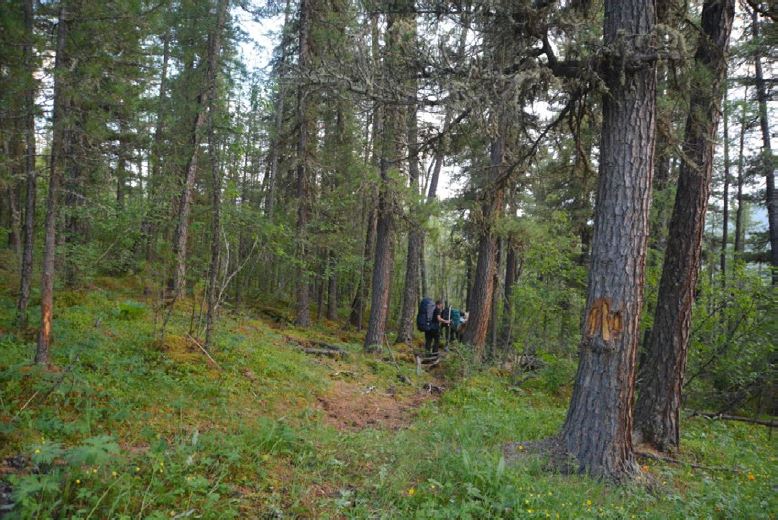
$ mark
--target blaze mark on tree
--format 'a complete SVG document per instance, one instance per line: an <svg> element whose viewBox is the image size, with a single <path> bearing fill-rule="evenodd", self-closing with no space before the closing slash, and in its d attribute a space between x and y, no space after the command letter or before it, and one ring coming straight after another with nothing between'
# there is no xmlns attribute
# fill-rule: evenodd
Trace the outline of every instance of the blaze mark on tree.
<svg viewBox="0 0 778 520"><path fill-rule="evenodd" d="M598 334L606 342L616 337L623 330L622 319L620 311L610 311L611 304L608 298L597 298L589 309L589 313L587 319L587 336L591 338Z"/></svg>

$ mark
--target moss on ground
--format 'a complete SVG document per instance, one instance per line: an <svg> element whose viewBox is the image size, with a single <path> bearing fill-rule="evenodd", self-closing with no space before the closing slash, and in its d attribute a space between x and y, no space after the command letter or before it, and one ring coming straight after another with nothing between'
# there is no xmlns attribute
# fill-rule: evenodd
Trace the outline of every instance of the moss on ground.
<svg viewBox="0 0 778 520"><path fill-rule="evenodd" d="M435 374L417 374L409 346L372 356L361 353L360 335L329 322L301 331L278 319L289 311L277 304L242 315L222 316L210 361L189 335L193 301L180 301L163 341L154 332L161 318L152 301L142 298L142 280L101 279L89 290L63 292L56 302L54 370L45 371L30 365L35 336L13 329L14 304L10 282L0 293L0 477L13 488L14 517L128 518L367 517L400 518L775 518L778 444L765 427L696 419L685 421L681 459L717 469L701 469L649 460L640 462L656 485L618 487L549 471L541 458L529 457L507 466L500 454L505 442L542 439L556 433L564 418L571 365L566 359L551 363L538 377L515 389L509 375L496 370L475 371L461 358L451 354ZM338 358L306 354L301 347L311 342L333 344L349 354ZM440 396L424 389L426 383L446 389Z"/></svg>

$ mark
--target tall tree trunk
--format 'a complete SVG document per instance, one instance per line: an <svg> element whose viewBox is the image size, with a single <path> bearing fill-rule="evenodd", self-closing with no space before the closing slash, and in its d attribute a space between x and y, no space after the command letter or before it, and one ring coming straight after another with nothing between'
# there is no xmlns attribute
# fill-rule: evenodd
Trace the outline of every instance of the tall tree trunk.
<svg viewBox="0 0 778 520"><path fill-rule="evenodd" d="M419 297L420 255L423 237L423 233L418 222L414 222L408 236L408 246L405 277L398 331L396 341L398 343L407 343L413 340L414 318L417 307L417 301ZM418 193L419 173L417 112L415 101L415 90L411 100L411 106L407 115L407 126L409 182L414 194Z"/></svg>
<svg viewBox="0 0 778 520"><path fill-rule="evenodd" d="M17 306L17 325L21 328L26 327L28 316L27 310L29 303L32 280L34 235L35 231L36 187L37 176L35 167L36 155L35 128L35 101L36 89L33 41L34 37L34 21L33 0L24 0L24 10L25 40L23 44L24 65L27 83L25 87L24 102L24 125L25 155L24 166L26 182L25 214L24 219L20 288Z"/></svg>
<svg viewBox="0 0 778 520"><path fill-rule="evenodd" d="M70 63L65 53L70 19L68 0L62 0L58 16L55 66L54 64L55 78L52 123L52 134L49 182L46 209L44 254L43 255L41 295L41 324L38 336L35 363L48 365L52 335L53 300L56 247L56 234L59 191L61 180L61 159L66 130L64 108L68 104L66 98L65 75Z"/></svg>
<svg viewBox="0 0 778 520"><path fill-rule="evenodd" d="M377 212L376 240L371 291L371 306L364 346L365 350L371 351L383 344L388 313L393 257L392 237L394 228L394 212L397 205L390 175L390 169L399 165L398 147L401 112L397 104L388 102L383 108L383 129L381 137L381 155L379 168L380 178ZM393 80L393 74L397 74L401 26L397 22L401 14L390 13L387 18L382 81L387 83ZM408 12L406 3L402 2L398 9L399 13Z"/></svg>
<svg viewBox="0 0 778 520"><path fill-rule="evenodd" d="M328 261L328 278L327 301L327 311L326 316L328 320L333 321L337 320L337 306L338 302L337 287L337 275L336 270L337 260L334 252L330 251Z"/></svg>
<svg viewBox="0 0 778 520"><path fill-rule="evenodd" d="M625 69L618 63L649 50L650 40L644 36L653 34L655 23L654 0L605 0L604 34L605 46L622 54L611 58L613 67L603 76L608 93L603 96L603 121L601 134L599 175L587 299L575 386L561 436L563 447L575 461L577 471L612 479L628 478L636 473L631 434L635 365L643 291L643 282L654 157L656 93L656 64L644 61L639 67Z"/></svg>
<svg viewBox="0 0 778 520"><path fill-rule="evenodd" d="M362 263L356 293L351 305L350 322L358 330L362 330L365 310L365 305L369 295L369 289L368 278L375 248L375 240L377 229L377 219L376 196L371 183L367 187L368 194L365 198L365 205L367 209L366 236ZM382 132L383 116L383 110L378 101L373 100L371 132L372 147L366 146L365 161L368 162L368 152L375 166L379 167L381 152L381 148L379 136ZM380 72L380 32L377 15L372 15L371 20L371 71ZM381 82L380 73L374 78L374 82Z"/></svg>
<svg viewBox="0 0 778 520"><path fill-rule="evenodd" d="M747 111L745 102L748 98L748 88L744 88L744 102L741 111L739 134L737 177L737 204L735 230L734 254L736 259L743 253L744 247L744 206L743 188L745 183L744 174L745 161L744 154L744 150L745 136L747 127L746 116Z"/></svg>
<svg viewBox="0 0 778 520"><path fill-rule="evenodd" d="M181 295L185 285L186 277L186 265L187 247L193 191L198 169L199 152L203 129L207 120L207 108L212 98L216 93L216 80L218 72L222 35L226 21L226 0L218 0L217 9L217 22L213 33L209 34L206 58L206 71L203 88L198 98L196 114L191 135L191 151L186 168L186 172L179 202L177 222L173 243L173 251L175 259L175 269L173 278L168 288L172 291L172 303Z"/></svg>
<svg viewBox="0 0 778 520"><path fill-rule="evenodd" d="M154 258L158 222L152 213L158 210L160 185L162 181L161 177L163 157L162 159L162 146L164 126L165 106L165 100L167 88L167 79L170 54L170 31L168 28L163 37L163 52L159 91L157 98L157 113L150 157L151 170L148 183L148 199L144 225L142 227L146 237L146 262L151 262Z"/></svg>
<svg viewBox="0 0 778 520"><path fill-rule="evenodd" d="M486 186L481 205L480 237L478 244L478 254L472 288L468 301L469 313L468 325L465 330L464 341L474 346L476 359L480 361L484 356L484 350L490 317L493 297L495 264L497 243L494 222L499 215L503 208L504 187L496 186ZM490 159L490 179L497 180L502 174L505 149L505 140L504 131L491 142Z"/></svg>
<svg viewBox="0 0 778 520"><path fill-rule="evenodd" d="M752 10L752 32L754 43L755 82L759 113L760 126L762 135L762 154L761 163L766 182L765 198L768 215L768 230L770 245L770 260L772 272L772 282L774 286L778 285L778 195L775 190L775 161L771 148L770 124L768 114L766 85L763 73L762 62L758 15L757 10Z"/></svg>
<svg viewBox="0 0 778 520"><path fill-rule="evenodd" d="M513 341L512 335L513 329L513 287L517 280L517 267L518 261L515 247L512 241L509 239L506 246L506 265L504 287L503 314L503 324L501 341L503 346L506 351L510 351L512 347Z"/></svg>
<svg viewBox="0 0 778 520"><path fill-rule="evenodd" d="M499 297L499 275L501 263L502 251L502 238L498 237L496 242L495 263L495 268L493 274L493 287L489 331L490 335L491 355L491 359L497 359L498 351L498 319Z"/></svg>
<svg viewBox="0 0 778 520"><path fill-rule="evenodd" d="M278 90L274 111L274 132L271 139L268 178L268 186L265 198L265 212L268 217L272 217L273 212L278 173L280 145L280 138L283 128L284 104L286 96L286 82L285 71L287 56L287 42L286 33L289 26L290 5L290 1L287 0L285 5L283 30L280 44L281 48L281 54L279 59Z"/></svg>
<svg viewBox="0 0 778 520"><path fill-rule="evenodd" d="M208 149L211 172L212 187L211 192L211 255L208 276L207 309L206 317L205 348L210 349L212 342L220 291L218 285L218 278L221 262L221 202L222 174L219 156L219 151L214 132L215 104L215 84L213 90L213 95L209 97L208 110L209 127L208 132ZM216 32L222 33L225 22L228 0L220 0L218 5L217 24ZM216 48L214 53L218 54L220 49ZM216 56L212 62L216 63Z"/></svg>
<svg viewBox="0 0 778 520"><path fill-rule="evenodd" d="M296 325L305 327L310 325L310 282L307 271L308 252L306 243L309 214L309 192L308 155L310 123L307 111L307 90L300 86L297 92L297 116L298 132L296 177L297 215L296 233L298 266L296 276ZM299 27L298 66L302 71L308 66L310 47L311 0L301 0L299 7Z"/></svg>
<svg viewBox="0 0 778 520"><path fill-rule="evenodd" d="M706 0L703 6L701 23L702 33L695 56L696 71L692 76L691 102L687 118L679 180L669 233L653 326L648 336L645 358L638 381L638 397L635 409L635 441L648 443L660 450L673 450L679 446L679 418L682 380L686 361L692 307L699 269L702 239L711 181L716 130L726 76L726 52L734 15L735 0Z"/></svg>
<svg viewBox="0 0 778 520"><path fill-rule="evenodd" d="M720 257L720 261L721 279L722 287L726 287L727 249L729 238L729 197L730 175L729 133L729 123L728 125L729 112L727 96L727 90L725 85L724 89L723 112L724 165L724 185L723 189L722 238Z"/></svg>

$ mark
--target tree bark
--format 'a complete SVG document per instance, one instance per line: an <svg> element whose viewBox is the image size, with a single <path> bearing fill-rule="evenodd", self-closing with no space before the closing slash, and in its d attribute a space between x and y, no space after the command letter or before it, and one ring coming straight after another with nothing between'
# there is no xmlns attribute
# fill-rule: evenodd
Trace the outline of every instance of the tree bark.
<svg viewBox="0 0 778 520"><path fill-rule="evenodd" d="M768 230L770 246L770 261L772 273L772 286L778 285L778 195L775 190L775 162L771 148L770 124L768 115L766 86L763 73L759 28L758 13L753 9L752 14L752 32L754 43L755 84L758 104L760 125L762 136L762 155L761 162L766 182L765 198L768 215Z"/></svg>
<svg viewBox="0 0 778 520"><path fill-rule="evenodd" d="M310 311L310 281L307 273L308 254L306 241L309 216L309 190L308 155L310 124L307 103L308 90L300 86L297 95L297 116L298 132L296 177L297 217L296 229L297 251L296 257L298 264L296 276L296 312L295 325L306 327L311 324ZM312 11L312 0L301 0L299 7L298 67L303 71L308 65L310 46L310 18Z"/></svg>
<svg viewBox="0 0 778 520"><path fill-rule="evenodd" d="M509 238L506 245L506 265L504 287L503 314L503 325L501 337L501 342L505 351L510 351L513 343L512 339L513 323L513 287L517 280L517 267L518 261L515 246Z"/></svg>
<svg viewBox="0 0 778 520"><path fill-rule="evenodd" d="M221 201L222 175L217 144L214 133L215 104L219 57L221 46L221 38L226 22L228 6L228 0L217 0L216 28L209 38L208 56L209 68L213 68L214 72L209 78L211 94L208 98L208 150L211 172L212 185L211 190L211 255L208 274L208 284L205 341L205 349L209 350L212 345L213 335L219 298L220 289L217 285L221 261Z"/></svg>
<svg viewBox="0 0 778 520"><path fill-rule="evenodd" d="M379 168L380 178L377 212L376 241L371 289L371 306L364 346L366 351L374 350L383 344L387 319L393 257L392 235L394 227L395 195L389 170L399 164L399 155L398 151L400 110L396 103L386 103L383 108L383 129L381 137L381 155ZM398 54L401 35L400 28L397 23L399 15L391 13L387 16L386 37L382 81L387 82L391 81L398 68ZM402 5L398 11L404 12L406 6Z"/></svg>
<svg viewBox="0 0 778 520"><path fill-rule="evenodd" d="M728 125L729 112L727 96L727 90L725 85L724 89L723 110L722 108L723 118L724 162L724 183L722 196L723 200L722 223L722 239L720 255L720 261L721 279L722 287L726 287L727 252L727 248L729 240L729 197L730 175L729 133L729 123Z"/></svg>
<svg viewBox="0 0 778 520"><path fill-rule="evenodd" d="M480 235L478 245L478 254L472 287L468 302L469 317L463 340L474 347L474 353L477 361L481 361L484 356L484 351L490 318L494 287L494 279L496 252L496 234L494 228L494 222L502 210L503 206L504 188L488 185L482 196L480 222ZM505 149L505 140L504 131L491 142L490 159L490 180L498 179L502 174Z"/></svg>
<svg viewBox="0 0 778 520"><path fill-rule="evenodd" d="M66 43L70 21L69 2L64 0L60 5L57 28L56 53L54 69L55 76L52 122L52 137L49 170L50 168L48 192L46 205L45 238L42 271L41 300L41 324L38 336L35 358L37 364L49 365L50 348L52 336L53 299L56 249L56 234L59 191L61 182L61 158L66 129L64 109L67 105L65 81L65 75L70 63L66 55Z"/></svg>
<svg viewBox="0 0 778 520"><path fill-rule="evenodd" d="M744 204L743 189L745 181L744 176L745 159L744 156L744 148L746 129L746 107L744 103L741 109L741 113L739 135L737 177L737 207L735 221L735 230L734 255L737 260L743 252L744 248ZM748 99L748 90L746 86L744 90L744 101Z"/></svg>
<svg viewBox="0 0 778 520"><path fill-rule="evenodd" d="M172 295L171 301L175 302L181 294L185 285L186 277L186 265L187 247L193 191L199 165L199 150L202 138L202 134L207 118L207 108L216 91L216 79L218 72L222 35L226 17L223 6L226 0L219 0L217 7L217 23L214 32L209 35L206 58L206 71L203 89L198 97L197 110L191 134L191 154L188 159L182 192L179 201L177 224L173 242L173 251L176 264L173 278L169 285Z"/></svg>
<svg viewBox="0 0 778 520"><path fill-rule="evenodd" d="M268 217L272 217L274 206L275 195L278 173L279 156L280 146L280 138L283 128L284 105L286 94L286 85L285 70L287 55L287 49L286 32L289 25L290 1L287 0L284 12L284 20L282 36L280 44L281 48L281 54L279 60L278 87L278 92L274 112L274 133L271 140L270 147L270 164L268 174L269 178L268 187L265 199L265 212Z"/></svg>
<svg viewBox="0 0 778 520"><path fill-rule="evenodd" d="M157 112L154 132L150 156L151 169L148 184L148 200L143 231L146 236L146 259L149 263L154 259L158 222L150 213L156 210L159 203L159 188L161 183L162 161L162 147L164 126L165 102L167 87L167 80L170 52L170 32L168 28L163 37L163 48L162 67L160 73L160 85L157 100Z"/></svg>
<svg viewBox="0 0 778 520"><path fill-rule="evenodd" d="M612 57L603 79L609 92L603 96L603 122L601 134L599 175L587 303L583 322L578 367L573 394L561 435L563 447L575 462L575 469L595 476L618 480L632 477L637 471L631 437L632 419L631 408L634 386L635 365L643 291L643 282L654 157L656 93L656 63L644 62L640 67L624 70L619 65L621 59L646 51L651 44L655 23L654 1L650 0L605 0L604 34L605 46L622 54Z"/></svg>
<svg viewBox="0 0 778 520"><path fill-rule="evenodd" d="M417 308L417 301L419 297L420 257L423 237L423 233L418 222L414 222L408 236L408 245L404 286L398 330L396 343L407 343L413 340L414 319ZM418 140L417 109L415 103L415 86L412 98L412 104L407 115L407 127L409 184L415 195L418 191L419 175Z"/></svg>
<svg viewBox="0 0 778 520"><path fill-rule="evenodd" d="M682 380L686 361L692 307L699 270L702 238L711 183L715 138L726 75L726 54L735 8L735 0L706 0L703 6L701 23L702 33L696 53L689 112L687 117L681 168L669 233L653 326L648 337L644 362L641 367L638 383L638 397L635 409L635 441L647 443L662 451L673 450L679 446L679 418Z"/></svg>
<svg viewBox="0 0 778 520"><path fill-rule="evenodd" d="M24 166L26 182L25 213L23 231L23 247L22 254L20 288L17 306L17 325L21 328L26 327L28 318L27 310L29 303L32 280L34 236L35 232L36 186L37 176L35 163L36 159L35 124L35 107L36 83L34 75L35 70L33 42L34 36L34 15L33 0L24 0L24 10L25 40L23 44L24 65L27 83L25 87L24 100L24 125L25 155Z"/></svg>

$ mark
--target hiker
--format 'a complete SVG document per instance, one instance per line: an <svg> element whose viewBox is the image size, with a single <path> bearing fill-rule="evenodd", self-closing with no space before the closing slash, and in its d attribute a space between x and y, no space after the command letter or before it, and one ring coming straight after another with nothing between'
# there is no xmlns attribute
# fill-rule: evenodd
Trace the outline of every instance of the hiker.
<svg viewBox="0 0 778 520"><path fill-rule="evenodd" d="M466 310L461 313L460 320L457 327L457 333L460 342L464 336L464 333L467 326L469 316L469 312Z"/></svg>
<svg viewBox="0 0 778 520"><path fill-rule="evenodd" d="M442 317L443 304L440 300L433 302L430 298L426 297L420 301L417 317L417 328L421 331L425 333L425 350L427 354L437 355L440 341L440 328L442 324L450 324L450 320L447 320Z"/></svg>
<svg viewBox="0 0 778 520"><path fill-rule="evenodd" d="M449 327L451 323L450 319L446 319L443 317L444 309L443 303L440 299L435 302L435 309L433 312L433 320L434 330L431 340L433 344L432 349L432 354L437 354L438 352L440 341L440 333L441 327ZM427 336L425 334L425 348L429 348L427 346L430 340L427 340Z"/></svg>
<svg viewBox="0 0 778 520"><path fill-rule="evenodd" d="M449 311L450 327L450 341L454 342L461 341L461 335L460 326L462 322L462 315L459 309L455 308L451 308Z"/></svg>
<svg viewBox="0 0 778 520"><path fill-rule="evenodd" d="M444 347L447 348L448 344L451 340L452 329L451 322L451 309L447 300L441 312L441 317L446 321L441 323L441 335L445 343Z"/></svg>

